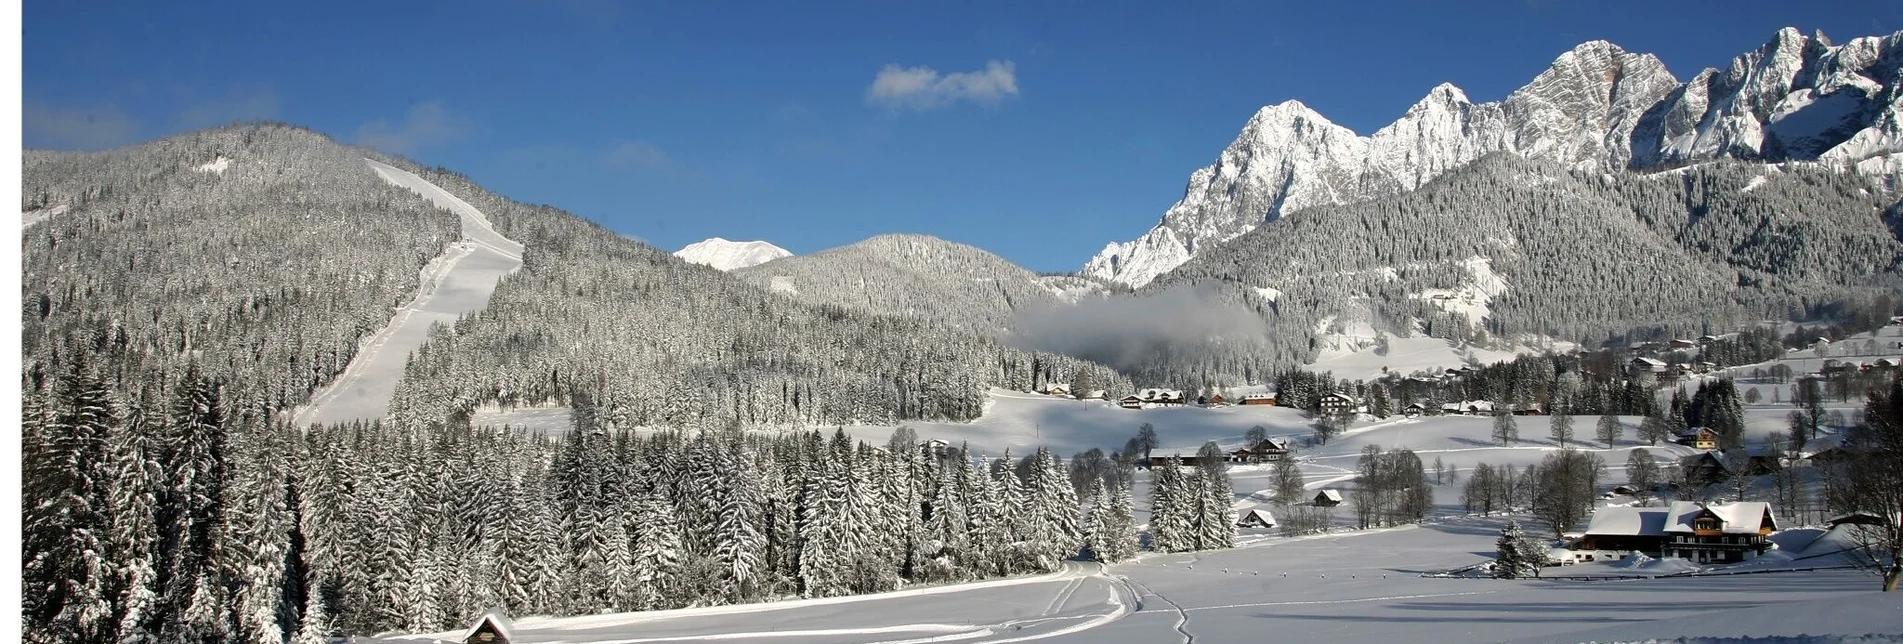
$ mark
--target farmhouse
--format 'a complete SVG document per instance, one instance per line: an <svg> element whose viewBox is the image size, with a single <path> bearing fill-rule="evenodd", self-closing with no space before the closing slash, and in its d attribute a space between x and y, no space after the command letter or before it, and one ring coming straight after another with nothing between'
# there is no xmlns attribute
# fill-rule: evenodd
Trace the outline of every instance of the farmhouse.
<svg viewBox="0 0 1903 644"><path fill-rule="evenodd" d="M1247 528L1271 528L1277 525L1274 518L1269 511L1261 508L1252 508L1244 513L1238 518L1237 526Z"/></svg>
<svg viewBox="0 0 1903 644"><path fill-rule="evenodd" d="M1403 410L1403 414L1410 418L1418 417L1427 413L1427 408L1423 403L1416 402L1408 404Z"/></svg>
<svg viewBox="0 0 1903 644"><path fill-rule="evenodd" d="M1323 489L1314 498L1313 505L1320 507L1332 507L1340 505L1343 499L1342 491L1335 489Z"/></svg>
<svg viewBox="0 0 1903 644"><path fill-rule="evenodd" d="M1060 383L1053 382L1045 384L1040 393L1053 396L1071 396L1070 386L1066 383Z"/></svg>
<svg viewBox="0 0 1903 644"><path fill-rule="evenodd" d="M1136 395L1130 395L1118 400L1119 407L1126 409L1139 409L1143 407L1143 399Z"/></svg>
<svg viewBox="0 0 1903 644"><path fill-rule="evenodd" d="M1270 438L1262 441L1253 446L1239 449L1231 453L1231 462L1250 463L1274 462L1282 460L1291 451L1288 447L1286 439L1276 438Z"/></svg>
<svg viewBox="0 0 1903 644"><path fill-rule="evenodd" d="M1734 473L1733 467L1742 467L1744 475L1755 476L1773 473L1782 469L1779 460L1764 450L1735 449L1726 451L1709 451L1685 457L1681 463L1687 481L1708 483L1721 480Z"/></svg>
<svg viewBox="0 0 1903 644"><path fill-rule="evenodd" d="M1571 544L1574 550L1638 551L1655 556L1687 559L1699 563L1732 563L1755 558L1770 547L1765 537L1778 529L1771 505L1761 502L1745 502L1710 506L1684 501L1676 501L1664 508L1608 507L1596 511L1585 533Z"/></svg>

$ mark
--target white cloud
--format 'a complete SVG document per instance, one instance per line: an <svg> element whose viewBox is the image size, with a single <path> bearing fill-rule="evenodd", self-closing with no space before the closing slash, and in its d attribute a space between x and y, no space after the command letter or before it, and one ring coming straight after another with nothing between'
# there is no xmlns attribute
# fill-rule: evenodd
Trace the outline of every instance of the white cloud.
<svg viewBox="0 0 1903 644"><path fill-rule="evenodd" d="M927 66L907 67L891 64L882 68L864 94L868 105L896 110L901 109L929 110L950 105L959 101L968 101L988 107L996 106L1006 99L1019 95L1014 62L993 60L987 63L985 70L942 74Z"/></svg>
<svg viewBox="0 0 1903 644"><path fill-rule="evenodd" d="M450 113L440 100L416 103L410 108L405 121L399 125L380 119L359 127L355 137L356 143L394 154L408 154L420 149L453 142L467 134L469 126L465 120Z"/></svg>
<svg viewBox="0 0 1903 644"><path fill-rule="evenodd" d="M29 101L22 107L22 133L24 147L70 150L96 150L132 144L138 132L138 125L132 118L115 107L87 108L57 108Z"/></svg>
<svg viewBox="0 0 1903 644"><path fill-rule="evenodd" d="M651 170L664 170L672 167L672 161L660 147L642 140L622 143L602 153L602 162L609 167Z"/></svg>

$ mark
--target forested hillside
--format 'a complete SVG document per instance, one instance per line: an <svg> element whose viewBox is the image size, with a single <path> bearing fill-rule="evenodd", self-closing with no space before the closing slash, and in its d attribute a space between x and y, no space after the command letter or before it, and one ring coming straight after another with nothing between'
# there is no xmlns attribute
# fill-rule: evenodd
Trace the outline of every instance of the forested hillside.
<svg viewBox="0 0 1903 644"><path fill-rule="evenodd" d="M1385 332L1484 341L1534 334L1592 345L1635 332L1676 329L1696 333L1764 319L1803 318L1846 299L1867 296L1893 275L1903 250L1882 215L1895 199L1864 177L1811 167L1718 163L1647 175L1573 171L1551 164L1499 153L1408 194L1294 213L1210 251L1139 292L1155 293L1194 283L1261 314L1279 329L1302 330L1309 339L1344 319L1364 321ZM1307 360L1313 348L1284 340L1256 359L1266 362ZM1177 364L1177 371L1197 372L1195 365Z"/></svg>
<svg viewBox="0 0 1903 644"><path fill-rule="evenodd" d="M23 210L66 208L29 226L22 235L23 356L29 370L29 391L71 362L88 364L129 394L143 387L162 388L190 363L243 396L233 399L277 410L302 401L349 363L361 338L375 331L419 286L419 269L458 236L455 217L377 179L364 166L359 154L306 130L276 124L202 131L119 150L89 154L29 153L23 176Z"/></svg>
<svg viewBox="0 0 1903 644"><path fill-rule="evenodd" d="M486 311L466 319L419 351L393 405L393 417L411 425L457 416L483 403L521 404L568 403L619 426L779 426L921 418L961 420L978 417L987 387L1029 388L1045 380L1087 379L1115 392L1129 390L1129 381L1106 367L1062 355L1024 351L1004 346L989 333L952 327L930 317L890 315L832 304L812 305L785 298L714 269L697 266L554 208L521 204L482 190L458 174L405 166L483 210L503 234L526 245L523 269L500 284Z"/></svg>

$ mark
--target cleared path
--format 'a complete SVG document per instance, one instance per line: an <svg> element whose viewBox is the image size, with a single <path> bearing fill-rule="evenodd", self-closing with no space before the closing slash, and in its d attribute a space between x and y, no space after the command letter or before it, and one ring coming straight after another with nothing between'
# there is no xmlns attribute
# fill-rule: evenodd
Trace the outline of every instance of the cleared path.
<svg viewBox="0 0 1903 644"><path fill-rule="evenodd" d="M500 235L478 209L422 178L399 168L366 159L369 167L388 183L410 190L460 217L462 240L450 246L422 270L422 282L415 298L395 311L389 323L363 343L354 359L332 383L317 393L307 405L297 408L292 419L299 424L328 424L386 418L396 385L401 380L409 355L427 340L430 328L437 323L452 324L464 314L483 310L501 278L520 268L523 245Z"/></svg>

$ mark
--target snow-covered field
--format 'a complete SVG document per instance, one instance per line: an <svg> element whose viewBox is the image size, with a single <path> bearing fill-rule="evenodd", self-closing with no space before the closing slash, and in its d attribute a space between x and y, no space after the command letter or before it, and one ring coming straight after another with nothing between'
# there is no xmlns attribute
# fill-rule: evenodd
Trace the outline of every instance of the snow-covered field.
<svg viewBox="0 0 1903 644"><path fill-rule="evenodd" d="M497 233L479 210L413 173L366 159L371 169L389 183L412 191L459 216L463 240L450 246L422 269L422 283L415 297L394 313L389 323L366 341L342 374L294 413L299 424L332 423L383 418L410 353L426 342L430 328L436 323L451 324L464 314L482 309L502 277L521 267L522 245Z"/></svg>
<svg viewBox="0 0 1903 644"><path fill-rule="evenodd" d="M1293 538L1268 537L1242 548L1194 554L1152 555L1121 565L1072 564L1054 575L845 598L594 616L518 619L514 634L518 643L761 641L820 644L1031 641L1103 643L1290 641L1295 642L1547 642L1638 641L1652 638L1903 635L1903 595L1878 593L1876 577L1854 570L1600 581L1429 578L1420 574L1471 565L1489 556L1498 520L1468 519L1423 526ZM385 637L386 642L451 641L460 632Z"/></svg>

